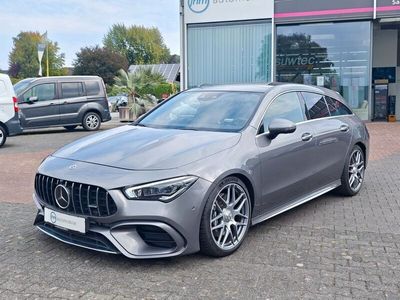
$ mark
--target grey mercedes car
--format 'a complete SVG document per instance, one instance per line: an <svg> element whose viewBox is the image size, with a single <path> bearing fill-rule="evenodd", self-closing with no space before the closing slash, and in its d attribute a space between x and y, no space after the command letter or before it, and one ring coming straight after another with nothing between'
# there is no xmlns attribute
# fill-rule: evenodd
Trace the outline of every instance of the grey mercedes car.
<svg viewBox="0 0 400 300"><path fill-rule="evenodd" d="M46 158L36 173L34 199L38 209L35 224L44 233L66 243L109 253L120 253L131 258L170 257L200 251L208 255L219 257L229 255L239 248L246 236L250 226L259 223L335 189L343 195L352 196L359 192L363 183L369 148L369 135L363 122L347 107L339 94L324 88L300 85L271 83L262 85L241 85L205 86L185 91L165 101L131 125L124 126L86 137L64 147Z"/></svg>

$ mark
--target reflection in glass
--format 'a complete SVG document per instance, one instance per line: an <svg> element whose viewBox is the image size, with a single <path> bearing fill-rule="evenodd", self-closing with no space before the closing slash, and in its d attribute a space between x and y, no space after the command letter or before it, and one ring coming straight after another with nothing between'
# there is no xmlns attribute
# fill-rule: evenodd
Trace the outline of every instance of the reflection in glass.
<svg viewBox="0 0 400 300"><path fill-rule="evenodd" d="M355 113L363 119L368 119L368 108L370 57L370 21L357 22L326 23L310 24L277 26L277 81L292 82L324 86L341 93Z"/></svg>

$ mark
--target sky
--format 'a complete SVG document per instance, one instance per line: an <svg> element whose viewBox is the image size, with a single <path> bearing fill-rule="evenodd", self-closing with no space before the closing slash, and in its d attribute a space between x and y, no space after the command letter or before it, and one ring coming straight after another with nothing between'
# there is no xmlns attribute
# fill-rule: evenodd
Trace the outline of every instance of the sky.
<svg viewBox="0 0 400 300"><path fill-rule="evenodd" d="M102 45L103 37L114 23L122 23L126 25L143 25L147 27L158 27L164 38L165 43L170 49L172 54L179 54L180 41L179 28L179 1L175 0L0 0L0 69L8 70L8 57L13 45L12 38L18 35L19 31L38 31L43 34L47 30L49 40L59 42L60 52L65 53L65 62L67 67L72 66L75 54L80 48L88 46Z"/></svg>

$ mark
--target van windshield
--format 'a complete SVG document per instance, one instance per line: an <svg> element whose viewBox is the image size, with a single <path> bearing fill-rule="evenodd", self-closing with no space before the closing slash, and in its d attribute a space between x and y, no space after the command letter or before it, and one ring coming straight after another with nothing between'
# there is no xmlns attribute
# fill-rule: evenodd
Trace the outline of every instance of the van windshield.
<svg viewBox="0 0 400 300"><path fill-rule="evenodd" d="M14 85L14 89L17 96L19 96L33 80L34 79L28 78L30 79L25 79L20 81Z"/></svg>

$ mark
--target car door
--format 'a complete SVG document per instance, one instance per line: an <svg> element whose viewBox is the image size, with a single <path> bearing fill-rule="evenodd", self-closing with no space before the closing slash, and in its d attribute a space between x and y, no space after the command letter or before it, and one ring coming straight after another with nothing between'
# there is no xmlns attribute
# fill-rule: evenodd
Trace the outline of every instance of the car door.
<svg viewBox="0 0 400 300"><path fill-rule="evenodd" d="M315 157L314 164L315 179L319 187L323 187L333 183L341 177L347 152L351 142L351 125L343 115L347 109L347 114L351 113L340 101L334 99L323 95L313 93L301 92L307 108L307 115L315 135L317 153Z"/></svg>
<svg viewBox="0 0 400 300"><path fill-rule="evenodd" d="M313 158L315 154L315 142L313 138L314 133L311 126L306 122L305 111L296 92L290 92L276 97L266 110L263 120L263 123L256 138L256 143L259 149L259 154L262 171L262 198L261 211L265 213L283 206L300 198L312 191L314 187L311 179ZM268 138L268 124L275 118L281 118L289 120L296 124L296 128L295 132L288 134L281 134L273 139Z"/></svg>
<svg viewBox="0 0 400 300"><path fill-rule="evenodd" d="M43 84L38 84L32 87L19 97L19 106L21 113L21 123L24 128L43 127L55 125L59 125L59 101L57 98L57 94L56 83L41 83Z"/></svg>
<svg viewBox="0 0 400 300"><path fill-rule="evenodd" d="M86 103L86 96L84 88L82 82L59 82L60 88L60 123L65 125L70 124L74 124L82 122L78 118L80 108Z"/></svg>

